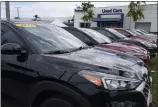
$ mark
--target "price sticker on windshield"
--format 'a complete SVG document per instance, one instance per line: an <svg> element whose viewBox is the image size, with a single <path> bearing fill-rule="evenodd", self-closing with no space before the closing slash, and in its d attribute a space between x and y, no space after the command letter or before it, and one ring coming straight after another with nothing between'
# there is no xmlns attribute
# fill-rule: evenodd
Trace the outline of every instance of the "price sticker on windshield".
<svg viewBox="0 0 158 107"><path fill-rule="evenodd" d="M18 23L20 24L16 24L16 26L21 27L36 27L36 25L34 24L22 24Z"/></svg>

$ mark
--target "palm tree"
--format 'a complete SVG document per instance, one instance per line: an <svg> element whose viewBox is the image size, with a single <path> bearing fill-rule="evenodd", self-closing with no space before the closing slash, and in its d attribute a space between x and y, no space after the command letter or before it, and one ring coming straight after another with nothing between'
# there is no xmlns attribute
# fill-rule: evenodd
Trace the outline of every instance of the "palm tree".
<svg viewBox="0 0 158 107"><path fill-rule="evenodd" d="M93 10L89 9L87 11L81 19L85 22L89 23L90 19L93 18L94 14ZM87 27L90 27L89 24ZM85 26L86 27L86 23Z"/></svg>
<svg viewBox="0 0 158 107"><path fill-rule="evenodd" d="M32 16L34 17L33 21L37 21L38 18L41 18L37 15Z"/></svg>
<svg viewBox="0 0 158 107"><path fill-rule="evenodd" d="M94 5L90 3L92 2L84 2L81 4L81 8L82 8L84 12L84 16L81 18L83 21L88 23L89 22L92 17L93 19L94 14L93 10L91 8L95 7L94 6ZM86 23L85 26L86 28ZM90 27L89 25L88 27Z"/></svg>
<svg viewBox="0 0 158 107"><path fill-rule="evenodd" d="M92 2L84 2L81 4L81 8L82 8L84 12L87 12L89 8L93 8L94 6L95 5L90 3Z"/></svg>
<svg viewBox="0 0 158 107"><path fill-rule="evenodd" d="M130 23L129 28L130 30L131 22L131 17L135 23L136 21L143 18L144 19L143 9L142 9L140 5L142 4L140 3L144 3L145 5L145 1L136 1L138 2L131 1L129 5L128 6L129 10L127 14L128 17L130 17Z"/></svg>
<svg viewBox="0 0 158 107"><path fill-rule="evenodd" d="M83 14L85 15L81 18L84 22L88 22L89 18L88 20L88 14ZM86 24L84 24L85 29L86 28Z"/></svg>

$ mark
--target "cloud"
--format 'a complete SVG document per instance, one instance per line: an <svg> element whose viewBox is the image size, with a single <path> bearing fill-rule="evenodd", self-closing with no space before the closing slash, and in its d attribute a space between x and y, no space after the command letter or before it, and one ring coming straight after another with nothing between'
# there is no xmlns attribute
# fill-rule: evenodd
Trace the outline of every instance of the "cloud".
<svg viewBox="0 0 158 107"><path fill-rule="evenodd" d="M74 8L76 7L76 4L79 5L82 3L80 2L10 2L10 10L11 18L13 18L17 16L17 11L15 7L22 7L19 9L20 15L20 17L23 18L31 18L36 14L37 14L41 17L64 17L73 16L74 12ZM114 6L127 5L130 3L128 2L92 2L95 6L96 7L101 7ZM1 4L1 18L5 18L5 4L3 1Z"/></svg>
<svg viewBox="0 0 158 107"><path fill-rule="evenodd" d="M37 3L33 3L28 5L29 4L23 5L25 4L21 5L23 4L20 5L15 3L14 4L10 4L10 10L11 18L13 18L17 16L17 11L15 7L22 7L19 9L20 17L27 18L33 17L33 15L37 14L41 17L63 17L72 16L74 13L74 8L75 8L77 3L80 4L79 2L35 2ZM1 17L5 17L5 3L2 3L1 6L1 13L2 11Z"/></svg>

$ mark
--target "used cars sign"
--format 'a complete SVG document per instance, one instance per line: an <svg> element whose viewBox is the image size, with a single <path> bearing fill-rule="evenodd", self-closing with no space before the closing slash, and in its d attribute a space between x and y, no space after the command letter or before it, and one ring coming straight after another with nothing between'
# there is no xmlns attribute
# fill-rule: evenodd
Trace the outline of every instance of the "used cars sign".
<svg viewBox="0 0 158 107"><path fill-rule="evenodd" d="M102 13L122 13L122 9L117 9L113 8L115 9L102 9Z"/></svg>

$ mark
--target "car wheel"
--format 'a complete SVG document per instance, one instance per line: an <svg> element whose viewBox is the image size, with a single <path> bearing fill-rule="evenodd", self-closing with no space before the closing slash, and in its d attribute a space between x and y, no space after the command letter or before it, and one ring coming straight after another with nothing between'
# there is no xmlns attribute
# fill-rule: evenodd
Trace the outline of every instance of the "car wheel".
<svg viewBox="0 0 158 107"><path fill-rule="evenodd" d="M72 107L74 106L67 101L63 99L59 98L48 98L50 99L46 99L40 106L41 107Z"/></svg>

